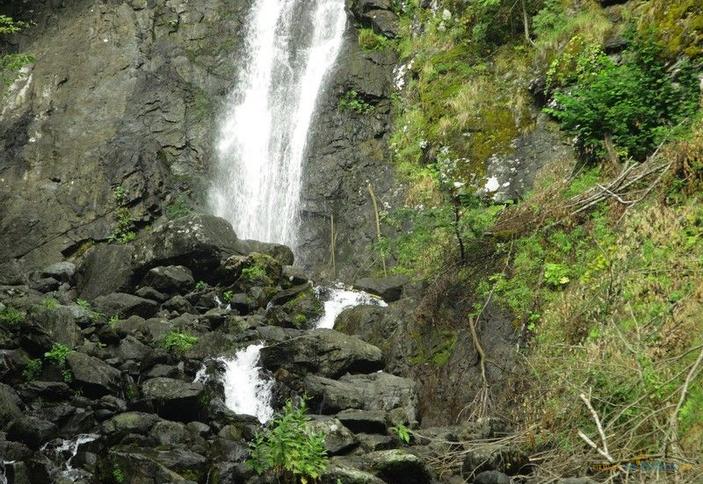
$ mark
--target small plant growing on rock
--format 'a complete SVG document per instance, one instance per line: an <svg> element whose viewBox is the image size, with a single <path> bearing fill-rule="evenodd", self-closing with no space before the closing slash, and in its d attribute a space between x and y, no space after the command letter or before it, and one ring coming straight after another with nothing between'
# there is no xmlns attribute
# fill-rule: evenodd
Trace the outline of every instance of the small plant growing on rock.
<svg viewBox="0 0 703 484"><path fill-rule="evenodd" d="M113 478L116 483L121 483L125 482L126 477L124 473L120 467L116 464L115 464L112 469L112 476Z"/></svg>
<svg viewBox="0 0 703 484"><path fill-rule="evenodd" d="M54 343L50 351L45 353L45 358L52 362L57 366L61 368L65 367L66 359L72 350L67 346L60 343Z"/></svg>
<svg viewBox="0 0 703 484"><path fill-rule="evenodd" d="M358 93L354 90L348 90L339 100L338 108L340 112L348 111L352 111L359 114L365 114L370 112L373 110L373 106L360 98Z"/></svg>
<svg viewBox="0 0 703 484"><path fill-rule="evenodd" d="M101 314L93 309L91 305L87 300L78 298L80 299L76 299L76 305L88 313L88 315L91 320L95 320L99 318Z"/></svg>
<svg viewBox="0 0 703 484"><path fill-rule="evenodd" d="M110 327L114 329L116 327L120 320L118 315L112 315L108 321L108 323L110 326Z"/></svg>
<svg viewBox="0 0 703 484"><path fill-rule="evenodd" d="M136 232L134 232L134 221L128 208L119 208L116 213L117 224L108 240L112 243L126 244L136 239Z"/></svg>
<svg viewBox="0 0 703 484"><path fill-rule="evenodd" d="M318 479L327 466L328 459L326 454L324 434L312 431L308 426L309 419L306 414L307 409L304 401L297 406L293 405L292 400L287 400L282 413L277 416L269 427L262 432L258 433L250 446L250 459L246 462L258 475L270 471L286 482L299 482L306 483Z"/></svg>
<svg viewBox="0 0 703 484"><path fill-rule="evenodd" d="M242 274L241 276L243 280L250 283L254 283L262 281L267 279L267 275L265 269L257 265L252 266L242 270Z"/></svg>
<svg viewBox="0 0 703 484"><path fill-rule="evenodd" d="M201 280L202 281L198 281L195 286L195 290L199 291L203 291L207 288L207 284L203 281Z"/></svg>
<svg viewBox="0 0 703 484"><path fill-rule="evenodd" d="M42 301L42 305L48 310L53 310L57 308L60 304L59 301L54 298L48 297L49 298L44 298Z"/></svg>
<svg viewBox="0 0 703 484"><path fill-rule="evenodd" d="M408 427L401 423L396 426L391 428L391 429L400 441L405 444L409 444L412 439L412 431Z"/></svg>
<svg viewBox="0 0 703 484"><path fill-rule="evenodd" d="M390 42L389 39L382 35L376 34L371 28L364 28L359 30L359 37L358 35L359 46L366 51L371 51L382 50L388 46Z"/></svg>
<svg viewBox="0 0 703 484"><path fill-rule="evenodd" d="M20 311L13 308L8 307L0 311L0 323L7 327L16 327L26 318L26 314Z"/></svg>
<svg viewBox="0 0 703 484"><path fill-rule="evenodd" d="M22 373L25 380L29 382L34 380L39 377L41 373L43 365L41 359L30 359L27 363Z"/></svg>
<svg viewBox="0 0 703 484"><path fill-rule="evenodd" d="M162 341L162 345L166 350L184 353L193 347L198 341L197 337L186 333L175 331L171 331L165 335Z"/></svg>
<svg viewBox="0 0 703 484"><path fill-rule="evenodd" d="M222 298L224 303L230 303L232 300L234 296L234 295L233 291L229 290L224 292Z"/></svg>

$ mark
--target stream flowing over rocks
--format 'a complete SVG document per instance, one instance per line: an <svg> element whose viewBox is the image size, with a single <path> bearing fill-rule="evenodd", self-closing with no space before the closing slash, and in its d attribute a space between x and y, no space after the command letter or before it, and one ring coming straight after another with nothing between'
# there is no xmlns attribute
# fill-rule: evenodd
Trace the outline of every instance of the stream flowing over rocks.
<svg viewBox="0 0 703 484"><path fill-rule="evenodd" d="M67 262L21 276L17 281L0 285L0 304L26 316L23 324L0 329L0 453L3 457L4 478L12 482L115 482L116 472L124 482L270 482L247 469L248 442L262 423L289 397L307 395L314 428L325 431L330 464L320 482L369 483L437 482L438 478L426 462L442 453L434 439L418 439L409 447L400 442L392 428L399 425L414 427L421 423L415 382L387 372L383 351L357 337L326 328L315 328L324 312L323 296L329 310L358 302L375 302L379 310L386 304L366 294L335 288L326 296L290 268L291 258L276 245L256 244L261 253L247 250L222 218L198 215L176 219L166 230L137 241L117 274L105 263L102 271L90 270L95 261L89 255L79 267ZM468 433L489 438L501 429L487 420L483 427L423 429L422 435L440 435L443 440ZM165 345L174 332L197 338L191 348ZM71 349L63 361L43 358L58 342ZM101 249L105 262L125 247L107 245ZM253 280L244 269L254 264L264 270ZM50 273L61 280L36 285ZM87 302L75 303L77 297L88 292ZM494 467L506 470L497 460Z"/></svg>

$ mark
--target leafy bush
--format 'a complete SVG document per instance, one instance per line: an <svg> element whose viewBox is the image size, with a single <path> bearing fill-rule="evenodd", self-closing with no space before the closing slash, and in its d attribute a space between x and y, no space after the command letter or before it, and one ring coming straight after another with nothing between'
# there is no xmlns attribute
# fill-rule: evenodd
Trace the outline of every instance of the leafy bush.
<svg viewBox="0 0 703 484"><path fill-rule="evenodd" d="M385 48L389 45L389 39L381 35L377 34L370 28L363 28L359 30L358 40L360 47L364 50L368 51L381 50Z"/></svg>
<svg viewBox="0 0 703 484"><path fill-rule="evenodd" d="M72 350L67 346L60 343L54 343L51 348L52 349L43 354L45 358L53 363L60 368L66 367L66 359Z"/></svg>
<svg viewBox="0 0 703 484"><path fill-rule="evenodd" d="M26 381L32 381L39 377L41 373L42 369L42 363L41 359L30 359L27 363L22 373Z"/></svg>
<svg viewBox="0 0 703 484"><path fill-rule="evenodd" d="M310 479L318 479L327 466L327 459L324 438L324 434L311 431L308 425L309 419L306 414L306 405L302 401L296 408L290 400L285 403L284 411L276 417L268 428L257 434L254 440L250 445L250 457L247 463L258 475L271 470L277 477L293 482L298 479L305 484Z"/></svg>
<svg viewBox="0 0 703 484"><path fill-rule="evenodd" d="M124 208L117 209L116 216L116 225L108 240L112 243L126 244L136 239L136 232L134 231L135 225L131 213L128 208Z"/></svg>
<svg viewBox="0 0 703 484"><path fill-rule="evenodd" d="M361 99L355 90L349 90L339 99L338 109L343 112L346 111L352 111L359 114L365 114L373 110L373 106Z"/></svg>
<svg viewBox="0 0 703 484"><path fill-rule="evenodd" d="M183 332L179 332L174 330L166 334L162 340L161 344L166 350L179 352L182 353L187 351L193 347L198 341L197 337Z"/></svg>
<svg viewBox="0 0 703 484"><path fill-rule="evenodd" d="M5 15L0 15L0 35L5 34L10 34L18 32L26 27L26 23L19 21L14 20L13 18Z"/></svg>
<svg viewBox="0 0 703 484"><path fill-rule="evenodd" d="M264 268L258 265L254 265L243 269L241 276L245 281L253 283L258 281L262 281L267 279L267 274Z"/></svg>
<svg viewBox="0 0 703 484"><path fill-rule="evenodd" d="M561 264L551 263L546 263L544 269L544 276L545 282L549 285L553 287L560 287L569 283L570 281L568 268Z"/></svg>
<svg viewBox="0 0 703 484"><path fill-rule="evenodd" d="M0 323L8 327L15 327L19 325L25 318L26 314L18 310L13 308L8 307L0 311Z"/></svg>
<svg viewBox="0 0 703 484"><path fill-rule="evenodd" d="M593 161L606 155L606 139L610 138L620 154L642 160L680 124L685 124L698 108L699 88L695 70L689 62L683 61L672 71L661 58L662 48L649 38L634 39L632 46L625 53L623 64L618 65L602 51L587 50L575 63L581 68L573 85L564 87L555 93L553 106L545 110L560 122L563 129L576 136L577 146L584 157Z"/></svg>

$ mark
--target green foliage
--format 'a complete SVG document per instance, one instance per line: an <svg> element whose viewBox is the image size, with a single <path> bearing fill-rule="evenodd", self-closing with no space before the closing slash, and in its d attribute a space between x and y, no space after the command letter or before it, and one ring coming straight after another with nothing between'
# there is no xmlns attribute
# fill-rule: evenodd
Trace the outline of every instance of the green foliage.
<svg viewBox="0 0 703 484"><path fill-rule="evenodd" d="M116 464L115 464L112 469L112 477L115 482L119 484L124 483L126 479L126 477L124 473L120 467Z"/></svg>
<svg viewBox="0 0 703 484"><path fill-rule="evenodd" d="M108 240L112 243L126 244L136 239L135 224L131 213L128 208L124 207L118 209L116 212L116 225Z"/></svg>
<svg viewBox="0 0 703 484"><path fill-rule="evenodd" d="M66 363L66 359L72 351L69 347L60 343L54 343L50 351L45 353L45 358L60 368L64 368Z"/></svg>
<svg viewBox="0 0 703 484"><path fill-rule="evenodd" d="M199 291L203 291L207 288L207 284L204 281L200 280L195 285L195 290Z"/></svg>
<svg viewBox="0 0 703 484"><path fill-rule="evenodd" d="M250 446L250 457L247 463L258 475L271 470L276 476L293 482L298 479L304 483L318 479L327 466L327 459L324 434L311 431L308 425L309 419L306 414L307 407L303 401L297 407L289 400L285 405L282 413L276 416L270 426L263 431L258 433Z"/></svg>
<svg viewBox="0 0 703 484"><path fill-rule="evenodd" d="M390 40L384 36L377 34L370 28L363 28L359 30L358 38L359 46L363 49L361 50L370 51L382 50L390 45Z"/></svg>
<svg viewBox="0 0 703 484"><path fill-rule="evenodd" d="M113 198L115 202L118 206L120 206L124 204L126 200L126 191L122 186L118 186L113 189Z"/></svg>
<svg viewBox="0 0 703 484"><path fill-rule="evenodd" d="M43 365L41 359L30 359L27 363L22 373L25 380L29 382L34 380L41 375Z"/></svg>
<svg viewBox="0 0 703 484"><path fill-rule="evenodd" d="M395 434L400 441L405 444L410 444L412 437L412 431L408 427L403 424L399 424L391 429Z"/></svg>
<svg viewBox="0 0 703 484"><path fill-rule="evenodd" d="M26 316L26 313L10 307L7 307L0 312L0 324L1 324L7 327L16 327L23 322Z"/></svg>
<svg viewBox="0 0 703 484"><path fill-rule="evenodd" d="M575 83L559 89L554 95L555 105L545 110L557 119L564 130L576 136L577 146L584 157L590 160L595 160L606 155L605 139L610 137L620 154L642 160L649 154L681 124L687 124L698 107L699 93L698 80L692 65L683 59L674 71L663 60L661 47L648 38L636 38L625 54L623 63L618 65L600 50L592 48L581 54L576 63Z"/></svg>
<svg viewBox="0 0 703 484"><path fill-rule="evenodd" d="M190 204L190 202L186 195L180 193L166 208L166 215L171 219L175 219L191 214L193 210Z"/></svg>
<svg viewBox="0 0 703 484"><path fill-rule="evenodd" d="M84 299L79 298L75 300L76 304L76 305L83 309L87 311L91 311L93 309L88 301Z"/></svg>
<svg viewBox="0 0 703 484"><path fill-rule="evenodd" d="M22 54L16 53L14 54L8 54L0 56L0 81L6 86L10 85L14 80L19 70L24 66L35 62L34 56L27 54Z"/></svg>
<svg viewBox="0 0 703 484"><path fill-rule="evenodd" d="M48 310L53 310L60 306L60 304L58 300L54 298L50 297L47 297L42 300L42 305Z"/></svg>
<svg viewBox="0 0 703 484"><path fill-rule="evenodd" d="M352 111L359 114L365 114L370 112L373 110L373 106L361 99L355 90L349 90L339 99L338 108L341 112L348 111Z"/></svg>
<svg viewBox="0 0 703 484"><path fill-rule="evenodd" d="M222 298L223 302L228 303L230 303L232 300L234 296L234 292L230 290L223 292Z"/></svg>
<svg viewBox="0 0 703 484"><path fill-rule="evenodd" d="M535 34L539 37L545 37L561 30L567 25L568 18L561 0L545 0L543 8L539 10L537 14L533 18L533 27Z"/></svg>
<svg viewBox="0 0 703 484"><path fill-rule="evenodd" d="M268 279L266 269L257 264L254 265L243 269L241 276L243 280L247 282L254 283L262 281Z"/></svg>
<svg viewBox="0 0 703 484"><path fill-rule="evenodd" d="M166 350L183 353L192 348L198 341L198 337L182 332L172 330L163 337L161 344Z"/></svg>
<svg viewBox="0 0 703 484"><path fill-rule="evenodd" d="M544 279L547 284L555 288L567 285L570 281L569 276L570 272L568 268L561 264L551 263L546 263L544 267Z"/></svg>
<svg viewBox="0 0 703 484"><path fill-rule="evenodd" d="M117 315L113 315L109 318L108 322L109 326L114 329L118 324L120 320L119 316Z"/></svg>
<svg viewBox="0 0 703 484"><path fill-rule="evenodd" d="M10 34L18 32L25 28L27 24L23 22L14 20L13 18L5 15L0 15L0 35L6 34Z"/></svg>

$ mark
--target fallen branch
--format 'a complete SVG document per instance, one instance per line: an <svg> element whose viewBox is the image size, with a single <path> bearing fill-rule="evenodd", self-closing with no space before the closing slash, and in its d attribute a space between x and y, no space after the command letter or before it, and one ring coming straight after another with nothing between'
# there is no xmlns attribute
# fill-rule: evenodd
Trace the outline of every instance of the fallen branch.
<svg viewBox="0 0 703 484"><path fill-rule="evenodd" d="M612 464L615 462L609 452L607 444L607 440L599 417L592 405L589 398L583 393L581 393L580 397L590 412L595 423L601 439L601 447L597 446L594 442L579 429L578 434L587 444L608 460Z"/></svg>
<svg viewBox="0 0 703 484"><path fill-rule="evenodd" d="M678 417L686 399L689 387L692 382L696 377L703 362L703 348L699 354L697 359L688 373L681 391L679 399L675 409L671 415L669 425L669 437L667 440L668 444L673 448L675 454L680 454L681 453L677 443L678 439Z"/></svg>
<svg viewBox="0 0 703 484"><path fill-rule="evenodd" d="M371 184L369 182L368 186L368 190L370 194L373 206L375 218L377 237L379 244L382 240L382 237L380 225L380 218L379 213L376 196L373 189ZM387 276L387 270L385 260L385 255L381 254L381 259L384 276Z"/></svg>

